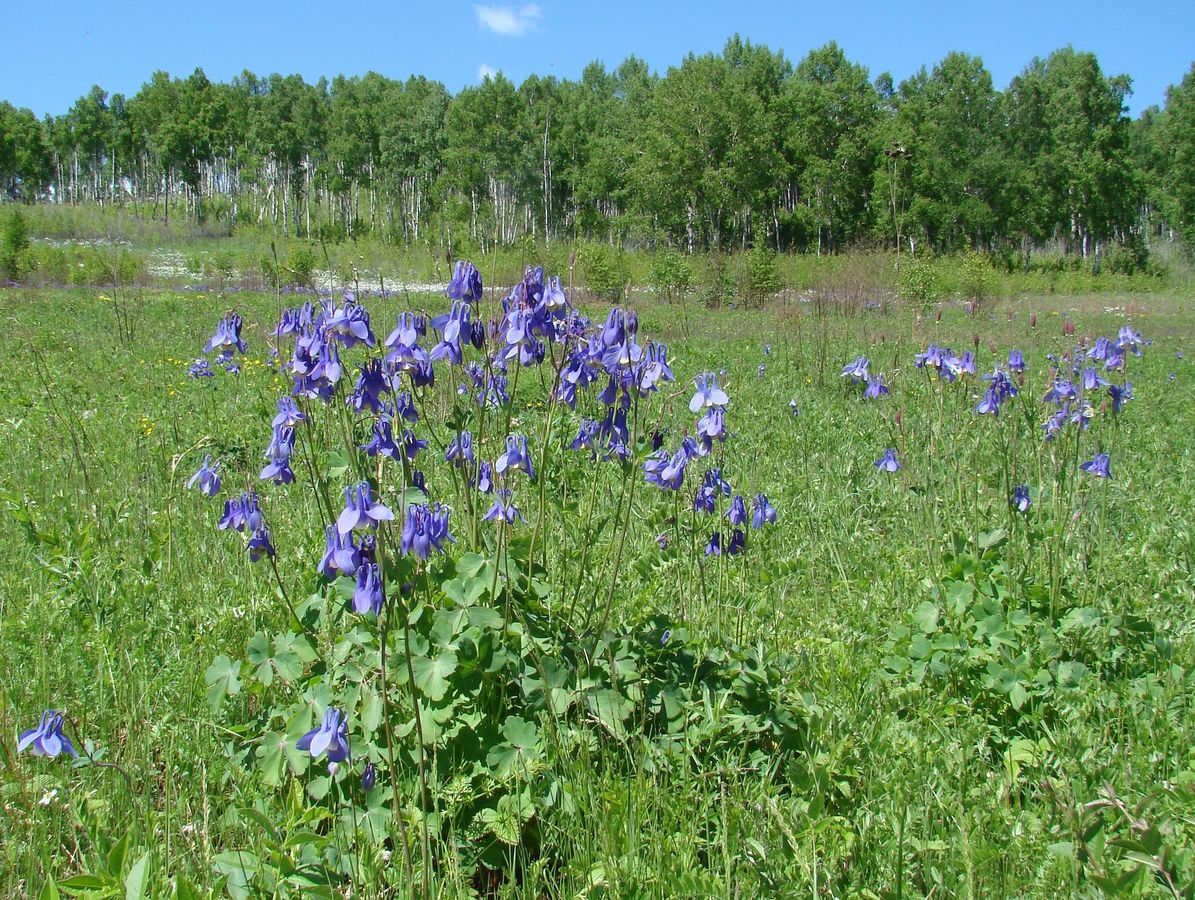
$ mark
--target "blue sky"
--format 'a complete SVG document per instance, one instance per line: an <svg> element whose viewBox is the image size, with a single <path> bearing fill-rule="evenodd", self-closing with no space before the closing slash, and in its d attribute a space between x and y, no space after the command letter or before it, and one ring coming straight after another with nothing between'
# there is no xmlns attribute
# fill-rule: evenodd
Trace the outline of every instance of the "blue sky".
<svg viewBox="0 0 1195 900"><path fill-rule="evenodd" d="M112 0L106 3L58 0L47 15L29 1L13 0L3 17L8 39L0 56L0 98L40 114L62 114L95 83L111 93L134 94L156 69L182 77L201 66L211 80L226 81L247 68L260 75L298 72L311 82L321 75L379 73L395 79L418 73L445 83L452 92L478 81L482 72L500 70L517 83L531 73L574 79L595 58L612 68L629 55L638 55L661 74L690 52L718 51L733 33L780 50L795 64L810 50L833 40L874 75L887 70L899 81L956 49L981 56L1001 89L1033 58L1067 44L1096 53L1105 73L1132 76L1131 114L1164 101L1166 87L1181 80L1195 59L1195 2L1191 0L1143 0L1137 4L1008 0L1000 2L781 2L777 0L658 2L626 0L580 3L559 0L414 3L214 0L183 5L137 0Z"/></svg>

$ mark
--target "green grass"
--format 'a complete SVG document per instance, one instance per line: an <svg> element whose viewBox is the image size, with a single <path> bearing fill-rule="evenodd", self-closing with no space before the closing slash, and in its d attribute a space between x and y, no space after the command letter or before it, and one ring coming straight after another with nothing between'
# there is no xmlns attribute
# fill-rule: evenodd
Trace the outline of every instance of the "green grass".
<svg viewBox="0 0 1195 900"><path fill-rule="evenodd" d="M1092 811L1109 787L1158 831L1175 876L1194 879L1192 789L1195 784L1195 588L1191 568L1195 475L1192 359L1195 315L1171 294L1058 295L1043 290L1015 300L989 300L976 317L950 305L939 321L893 305L884 309L785 300L760 311L682 307L633 296L642 335L667 340L677 382L662 417L671 451L693 420L686 407L694 374L725 368L731 401L721 465L739 493L767 492L780 517L776 527L752 535L745 559L704 559L705 523L690 537L687 504L638 481L622 554L613 524L586 542L582 517L616 507L620 474L565 451L553 457L543 492L519 488L520 507L549 549L543 576L555 599L576 592L600 605L613 578L612 625L658 615L687 630L695 648L758 647L768 659L792 658L778 695L802 711L802 747L763 764L746 752L651 754L632 736L615 741L596 719L573 719L572 744L551 744L533 782L555 779L572 799L537 816L514 848L490 847L506 863L496 874L472 876L441 846L437 892L449 897L492 888L494 896L1086 896L1128 865L1104 839L1145 840L1116 807ZM184 486L206 452L225 460L224 498L255 484L276 399L288 386L265 365L265 333L278 318L277 296L144 290L117 296L132 338L120 339L111 290L11 289L0 293L8 350L0 358L0 621L0 797L0 894L37 895L50 880L111 871L118 896L133 865L149 851L149 895L218 890L216 862L230 851L262 848L265 829L246 808L292 834L329 825L302 825L304 810L328 806L303 794L316 770L268 785L254 772L252 723L270 706L298 699L297 685L243 691L214 713L204 698L204 673L219 654L241 659L253 634L292 627L268 568L250 564L236 535L215 529L220 507ZM1078 689L1042 694L1017 710L960 656L922 682L892 673L890 636L928 602L939 604L947 628L947 594L983 536L1007 532L982 565L1004 567L1009 606L1032 610L1018 647L1040 655L1049 630L1093 673ZM1155 343L1130 364L1135 397L1118 420L1102 409L1079 443L1042 444L1047 354L1067 351L1064 316L1084 335L1115 335L1132 307L1132 324ZM323 524L300 479L286 489L260 484L287 594L301 599L318 590ZM1031 365L1022 393L998 421L971 413L983 383L943 388L912 363L930 340L969 350L975 338L980 374L1019 346ZM62 710L133 779L130 793L118 772L16 756L13 738L49 706ZM244 315L250 350L242 375L197 382L185 374L220 317L232 308ZM405 894L395 841L359 853L353 895ZM859 353L891 378L893 395L869 404L837 373ZM540 439L544 390L525 374L511 425ZM383 338L407 301L440 312L442 297L369 299L374 328ZM1098 622L1072 634L1029 598L1031 585L1046 591L1050 609L1091 610ZM1103 483L1076 473L1074 463L1110 449L1114 479ZM1010 484L1031 484L1036 505L1024 519L1009 512ZM453 484L443 463L424 463L431 485L451 501ZM887 447L896 447L906 468L889 478L872 465ZM1169 895L1148 870L1126 886L1130 894ZM558 411L552 438L566 446L576 429L576 416ZM425 411L450 410L453 392L442 382ZM1088 859L1075 835L1102 814ZM470 548L458 517L456 557ZM490 459L500 450L492 434L482 448Z"/></svg>

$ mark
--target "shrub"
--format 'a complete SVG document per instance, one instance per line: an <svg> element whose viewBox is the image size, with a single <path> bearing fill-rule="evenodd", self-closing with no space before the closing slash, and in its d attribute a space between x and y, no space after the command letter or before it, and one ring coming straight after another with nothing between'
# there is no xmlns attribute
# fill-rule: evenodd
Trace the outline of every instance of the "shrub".
<svg viewBox="0 0 1195 900"><path fill-rule="evenodd" d="M904 262L900 275L900 294L903 299L914 302L924 308L935 302L942 296L943 290L940 278L931 260L922 258L910 258Z"/></svg>
<svg viewBox="0 0 1195 900"><path fill-rule="evenodd" d="M17 281L22 273L29 270L28 250L30 245L25 219L20 210L14 208L6 218L0 230L0 281Z"/></svg>
<svg viewBox="0 0 1195 900"><path fill-rule="evenodd" d="M596 298L609 302L619 302L623 297L624 289L628 279L628 271L624 251L603 244L591 243L583 246L579 254L579 259L581 279L588 289Z"/></svg>

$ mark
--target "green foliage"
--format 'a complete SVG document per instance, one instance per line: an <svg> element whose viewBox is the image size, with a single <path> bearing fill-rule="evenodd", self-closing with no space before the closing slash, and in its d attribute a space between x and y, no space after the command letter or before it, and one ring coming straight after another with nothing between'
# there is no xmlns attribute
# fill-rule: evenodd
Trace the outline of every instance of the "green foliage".
<svg viewBox="0 0 1195 900"><path fill-rule="evenodd" d="M780 275L775 251L761 243L756 243L748 253L746 259L746 281L744 294L749 304L756 307L762 308L768 298L775 294L781 287Z"/></svg>
<svg viewBox="0 0 1195 900"><path fill-rule="evenodd" d="M19 209L12 208L4 218L0 228L0 281L18 281L29 265L27 254L30 245L25 218Z"/></svg>
<svg viewBox="0 0 1195 900"><path fill-rule="evenodd" d="M577 264L581 281L596 299L607 302L616 303L622 301L629 278L629 273L626 256L623 249L600 243L586 243L578 251Z"/></svg>
<svg viewBox="0 0 1195 900"><path fill-rule="evenodd" d="M691 285L693 274L690 258L671 247L665 247L655 252L652 260L650 278L650 283L659 296L664 297L669 304L683 302Z"/></svg>
<svg viewBox="0 0 1195 900"><path fill-rule="evenodd" d="M899 290L902 298L913 303L924 311L943 296L944 290L933 260L922 257L902 259L901 265Z"/></svg>

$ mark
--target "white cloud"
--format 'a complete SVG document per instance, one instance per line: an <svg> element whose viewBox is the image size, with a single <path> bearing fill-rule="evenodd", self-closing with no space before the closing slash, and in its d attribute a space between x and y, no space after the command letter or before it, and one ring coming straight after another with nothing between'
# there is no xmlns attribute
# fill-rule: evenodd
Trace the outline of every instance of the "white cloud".
<svg viewBox="0 0 1195 900"><path fill-rule="evenodd" d="M477 74L478 80L481 81L488 77L492 77L498 74L498 70L484 63L478 67Z"/></svg>
<svg viewBox="0 0 1195 900"><path fill-rule="evenodd" d="M485 28L503 36L519 36L536 28L542 12L537 4L531 3L517 9L509 6L492 6L476 5L475 10L480 24Z"/></svg>

